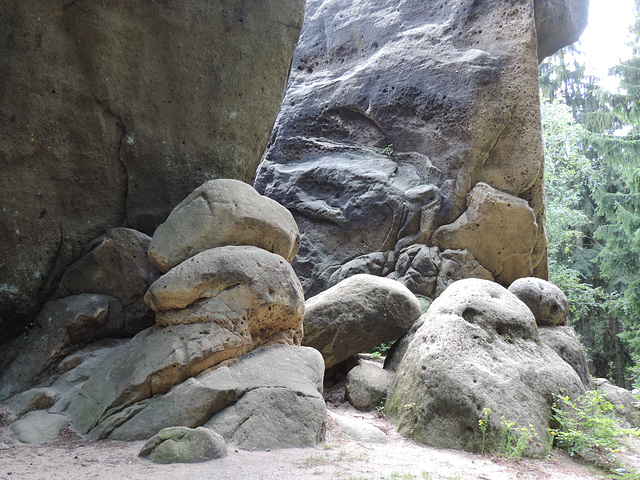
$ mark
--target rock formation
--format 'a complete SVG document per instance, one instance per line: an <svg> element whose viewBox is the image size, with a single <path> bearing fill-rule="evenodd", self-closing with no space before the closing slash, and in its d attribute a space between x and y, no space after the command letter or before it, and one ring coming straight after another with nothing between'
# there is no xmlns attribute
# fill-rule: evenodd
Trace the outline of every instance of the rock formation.
<svg viewBox="0 0 640 480"><path fill-rule="evenodd" d="M389 342L401 337L421 314L420 304L414 295L399 282L370 275L361 274L350 277L318 295L305 302L304 334L303 344L314 348L322 353L326 367L329 368L361 352L385 342Z"/></svg>
<svg viewBox="0 0 640 480"><path fill-rule="evenodd" d="M534 316L538 327L540 341L551 348L567 363L572 366L587 389L591 388L592 383L585 352L575 331L569 324L570 318L569 302L564 292L550 282L537 278L522 278L513 282L509 287L509 291L526 304Z"/></svg>
<svg viewBox="0 0 640 480"><path fill-rule="evenodd" d="M482 280L469 279L456 282L434 301L404 355L390 389L386 405L387 418L398 427L399 432L429 445L475 451L481 450L483 437L479 427L479 419L487 422L488 439L498 445L504 421L513 422L516 428L532 426L538 435L533 436L529 452L534 455L543 454L547 440L553 394L562 394L575 398L584 392L584 387L576 372L551 349L538 341L538 330L533 315L524 303L500 285Z"/></svg>
<svg viewBox="0 0 640 480"><path fill-rule="evenodd" d="M212 237L217 246L210 248L206 241L201 249L189 234L166 242L166 236L151 244L155 252L172 250L191 253L150 286L144 300L156 314L156 325L139 332L135 337L114 344L82 346L110 335L124 324L123 316L110 315L107 306L84 315L80 309L109 296L84 294L66 297L53 304L51 313L42 318L50 337L47 343L32 342L3 372L2 399L35 383L37 387L10 398L6 406L18 416L37 408L68 414L75 431L94 439L107 437L122 440L147 439L167 427L179 426L193 428L206 425L240 448L255 449L313 446L324 437L326 409L321 393L324 365L321 355L314 349L301 347L304 300L301 285L287 259L296 255L298 232L285 208L253 192L230 199L238 214L213 209L213 217L224 219ZM247 213L262 209L269 226L266 236L235 235L247 226ZM186 222L183 207L192 201L179 205L159 230L163 232L179 231ZM202 191L218 197L228 189L228 180L213 180L197 190L189 199L199 198ZM189 458L191 430L171 450L176 458ZM49 376L42 381L50 390L37 385L38 375L46 370ZM162 437L158 449L168 449L173 440ZM225 240L241 238L244 245L225 245ZM61 309L74 301L81 298L80 307ZM277 254L258 247L273 247ZM84 274L90 278L92 269L87 267ZM193 225L203 218L197 214ZM194 237L208 239L206 233Z"/></svg>
<svg viewBox="0 0 640 480"><path fill-rule="evenodd" d="M186 427L170 427L160 431L147 442L140 451L139 456L146 457L157 463L197 463L227 456L227 445L223 438L212 430L200 427L193 429Z"/></svg>
<svg viewBox="0 0 640 480"><path fill-rule="evenodd" d="M10 327L19 333L54 291L63 271L81 256L85 244L111 227L128 226L150 235L178 202L207 179L227 177L251 182L264 150L283 95L304 12L304 0L250 1L130 2L6 0L0 4L0 44L4 45L0 66L0 129L3 133L0 152L3 173L0 182L0 311L0 338L5 338Z"/></svg>
<svg viewBox="0 0 640 480"><path fill-rule="evenodd" d="M586 24L586 0L489 2L399 2L371 0L355 4L342 0L310 0L307 4L305 22L293 62L292 74L268 152L256 176L255 189L290 208L301 230L300 253L293 263L308 297L328 288L337 269L365 255L380 267L379 259L417 243L447 249L465 249L499 282L505 285L522 276L546 277L546 245L542 183L542 155L537 78L538 59L575 40Z"/></svg>

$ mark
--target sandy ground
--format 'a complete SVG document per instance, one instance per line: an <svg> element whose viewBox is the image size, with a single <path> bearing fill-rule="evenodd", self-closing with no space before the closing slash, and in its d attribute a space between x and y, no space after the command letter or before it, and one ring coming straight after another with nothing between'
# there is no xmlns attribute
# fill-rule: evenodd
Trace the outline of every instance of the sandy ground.
<svg viewBox="0 0 640 480"><path fill-rule="evenodd" d="M341 437L336 426L330 422L326 442L314 448L302 448L260 452L248 452L229 447L228 457L198 464L159 465L136 456L144 442L87 441L65 430L58 441L49 444L23 445L4 436L10 447L0 450L0 480L43 479L103 479L107 480L126 479L136 480L149 479L192 479L241 480L245 479L384 480L408 480L412 479L449 480L575 480L603 478L604 473L556 449L548 459L526 459L518 461L451 450L427 447L400 437L388 423L374 413L362 413L345 404L329 406L332 410L375 426L385 433L388 442L382 444L366 443L346 440ZM640 468L640 456L630 452L628 459Z"/></svg>

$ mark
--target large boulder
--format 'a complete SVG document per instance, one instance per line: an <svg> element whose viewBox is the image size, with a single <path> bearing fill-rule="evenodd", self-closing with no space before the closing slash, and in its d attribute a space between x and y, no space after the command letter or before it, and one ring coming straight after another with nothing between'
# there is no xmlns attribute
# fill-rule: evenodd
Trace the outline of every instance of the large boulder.
<svg viewBox="0 0 640 480"><path fill-rule="evenodd" d="M156 324L163 326L181 324L214 322L226 327L234 328L240 324L252 336L254 341L263 343L278 338L290 343L300 343L302 336L302 320L304 312L304 299L301 285L290 265L280 256L255 247L247 246L226 246L204 251L175 267L156 281L145 296L145 301L156 313Z"/></svg>
<svg viewBox="0 0 640 480"><path fill-rule="evenodd" d="M530 207L527 201L497 190L485 183L478 183L467 195L467 209L455 222L441 227L433 234L432 242L441 248L468 249L481 264L488 269L498 282L507 285L519 278L533 274L532 258L538 227L534 210Z"/></svg>
<svg viewBox="0 0 640 480"><path fill-rule="evenodd" d="M440 447L479 451L483 446L483 435L478 421L483 420L487 429L485 443L498 445L506 422L513 422L513 436L523 427L530 433L532 426L537 435L532 434L527 453L535 455L543 454L548 440L548 431L554 394L562 394L575 398L584 392L583 384L573 369L548 347L538 341L538 330L533 316L524 303L498 284L482 280L466 279L455 283L434 301L402 360L390 389L386 405L387 418L398 427L400 433L426 444Z"/></svg>
<svg viewBox="0 0 640 480"><path fill-rule="evenodd" d="M61 432L70 425L69 418L61 414L42 412L33 412L11 424L11 431L21 443L34 444L52 442L58 439Z"/></svg>
<svg viewBox="0 0 640 480"><path fill-rule="evenodd" d="M344 0L308 0L303 30L294 56L292 73L268 152L256 175L255 189L290 208L301 230L300 256L293 263L308 296L327 288L327 279L344 263L365 254L400 250L412 244L438 245L440 249L465 248L499 281L507 285L520 276L547 276L543 189L543 154L541 138L538 84L538 47L534 2L527 0L512 1L400 2L388 0L368 0L355 3ZM472 224L453 223L467 211L466 219L476 214L477 204L467 205L466 197L480 182L490 186L494 196L510 204L484 211ZM553 27L544 28L542 13L538 25L541 36L551 37ZM433 230L447 225L449 234L439 236L437 244L432 237ZM456 234L450 230L470 230L478 222L488 230ZM570 7L570 0L556 8Z"/></svg>
<svg viewBox="0 0 640 480"><path fill-rule="evenodd" d="M111 227L127 225L150 235L176 205L197 186L212 178L236 178L250 183L266 145L281 102L304 12L304 0L243 0L171 2L133 2L8 0L0 3L0 42L3 53L0 59L0 118L2 175L0 179L0 279L0 339L11 328L31 322L45 299L53 292L63 270L80 257L85 244Z"/></svg>
<svg viewBox="0 0 640 480"><path fill-rule="evenodd" d="M405 287L397 281L364 274L360 274L348 278L318 295L307 300L305 304L304 331L303 345L310 346L321 352L328 369L356 354L383 343L395 340L403 335L421 314L420 304L416 297Z"/></svg>
<svg viewBox="0 0 640 480"><path fill-rule="evenodd" d="M392 378L389 372L377 365L365 362L356 366L348 372L345 386L346 398L353 406L360 410L368 411L381 406L386 397L388 388Z"/></svg>
<svg viewBox="0 0 640 480"><path fill-rule="evenodd" d="M197 188L174 209L164 223L158 227L149 246L149 256L162 272L166 272L183 261L205 250L217 247L231 245L252 245L280 255L290 262L297 253L299 242L298 228L290 212L281 205L267 197L261 196L249 185L241 181L230 179L222 179L209 181Z"/></svg>
<svg viewBox="0 0 640 480"><path fill-rule="evenodd" d="M181 425L195 428L211 420L216 424L215 430L223 435L227 441L244 446L258 442L265 448L310 446L310 439L323 438L326 413L321 393L324 365L320 354L312 348L279 345L262 348L240 357L235 361L227 362L210 371L185 381L163 395L159 395L117 412L103 422L95 432L95 436L127 441L146 439L162 428ZM244 430L244 434L236 433L242 422L220 426L221 420L213 420L220 415L228 419L240 410L245 412L244 420L254 415L252 422L255 429ZM263 411L253 413L248 406L253 403L248 399L243 401L244 396L255 391L276 392L275 397L256 396L264 402ZM294 399L300 415L295 417L279 399ZM274 415L290 415L287 421L274 420ZM268 408L273 405L274 412L260 417ZM242 400L243 407L239 410L231 406ZM294 437L286 431L297 432ZM238 439L241 434L245 440Z"/></svg>
<svg viewBox="0 0 640 480"><path fill-rule="evenodd" d="M207 461L227 456L227 448L226 443L222 437L212 430L200 427L193 429L186 427L171 427L162 430L148 440L139 452L139 456L148 458L156 463L166 464L171 463L195 463Z"/></svg>
<svg viewBox="0 0 640 480"><path fill-rule="evenodd" d="M540 279L531 277L529 278L520 278L514 281L509 287L509 291L515 295L528 306L536 319L536 323L540 326L552 326L569 324L570 319L570 313L568 299L562 290L550 282Z"/></svg>
<svg viewBox="0 0 640 480"><path fill-rule="evenodd" d="M127 329L132 336L139 331L153 324L153 315L142 299L149 287L161 274L146 254L151 238L147 235L132 229L124 228L113 228L89 244L86 255L66 269L60 281L56 296L63 297L85 293L103 294L116 298L122 307Z"/></svg>
<svg viewBox="0 0 640 480"><path fill-rule="evenodd" d="M199 323L174 325L167 327L153 327L138 334L130 341L106 355L83 386L69 402L68 411L78 432L86 435L111 415L125 408L159 394L167 393L174 386L225 360L237 357L261 345L252 338L248 322L235 324Z"/></svg>

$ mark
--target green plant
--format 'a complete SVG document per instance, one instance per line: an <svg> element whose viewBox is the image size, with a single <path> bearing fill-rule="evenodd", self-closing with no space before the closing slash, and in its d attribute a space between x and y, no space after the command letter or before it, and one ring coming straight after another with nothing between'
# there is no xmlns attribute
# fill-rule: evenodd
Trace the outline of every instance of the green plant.
<svg viewBox="0 0 640 480"><path fill-rule="evenodd" d="M394 145L393 144L389 144L382 150L382 154L395 161L394 149Z"/></svg>
<svg viewBox="0 0 640 480"><path fill-rule="evenodd" d="M491 411L489 408L483 408L483 418L478 421L479 428L481 432L482 436L482 440L481 453L484 453L487 446L487 429L490 415Z"/></svg>
<svg viewBox="0 0 640 480"><path fill-rule="evenodd" d="M619 436L621 432L613 415L614 406L598 390L592 390L579 397L576 401L572 401L568 396L556 396L553 408L553 418L558 422L559 427L556 431L556 442L559 447L565 449L569 454L582 456L590 450L594 449L600 452L614 452L620 448Z"/></svg>
<svg viewBox="0 0 640 480"><path fill-rule="evenodd" d="M393 480L412 480L416 478L416 475L413 474L409 472L399 472L393 471L388 479Z"/></svg>
<svg viewBox="0 0 640 480"><path fill-rule="evenodd" d="M364 353L373 354L375 359L376 358L376 354L381 357L381 356L386 355L392 346L395 342L396 341L392 341L392 342L383 343L365 351Z"/></svg>
<svg viewBox="0 0 640 480"><path fill-rule="evenodd" d="M639 428L629 429L620 427L614 415L614 407L601 392L594 390L586 393L574 400L566 396L556 396L553 408L553 417L559 426L555 431L556 441L557 446L564 449L571 455L577 455L589 461L595 465L609 470L609 478L625 480L640 480L640 474L636 471L622 466L615 454L622 446L622 437L630 435L637 436L640 432Z"/></svg>
<svg viewBox="0 0 640 480"><path fill-rule="evenodd" d="M501 421L500 438L499 446L495 447L490 442L488 431L491 411L488 407L483 410L483 418L478 420L478 425L482 435L481 454L491 450L500 455L504 455L511 459L521 459L529 448L534 438L538 435L533 424L526 427L522 426L518 427L513 421L507 420L504 416L500 417Z"/></svg>

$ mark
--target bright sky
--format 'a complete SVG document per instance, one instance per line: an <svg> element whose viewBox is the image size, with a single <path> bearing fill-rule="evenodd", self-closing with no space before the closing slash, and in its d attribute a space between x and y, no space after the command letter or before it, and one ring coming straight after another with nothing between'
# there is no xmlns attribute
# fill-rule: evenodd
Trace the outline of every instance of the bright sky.
<svg viewBox="0 0 640 480"><path fill-rule="evenodd" d="M609 68L619 63L620 60L628 59L631 55L631 48L626 45L628 38L628 28L634 19L633 0L590 0L589 23L581 38L579 47L585 54L587 73L603 79L602 85L613 90L617 85L617 79L607 78Z"/></svg>

